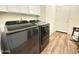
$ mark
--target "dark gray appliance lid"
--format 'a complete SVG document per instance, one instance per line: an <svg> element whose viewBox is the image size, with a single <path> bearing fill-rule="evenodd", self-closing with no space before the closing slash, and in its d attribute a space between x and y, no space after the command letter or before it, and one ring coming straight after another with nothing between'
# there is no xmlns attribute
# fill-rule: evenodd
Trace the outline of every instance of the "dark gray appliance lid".
<svg viewBox="0 0 79 59"><path fill-rule="evenodd" d="M28 24L19 24L7 26L8 31L16 30L26 28L33 26L35 25L31 23L26 23Z"/></svg>
<svg viewBox="0 0 79 59"><path fill-rule="evenodd" d="M8 31L18 30L21 29L30 27L36 25L31 23L30 23L27 21L7 21L9 22L5 22L7 23L5 24Z"/></svg>
<svg viewBox="0 0 79 59"><path fill-rule="evenodd" d="M5 25L10 25L21 24L28 23L28 21L24 20L20 21L7 21Z"/></svg>

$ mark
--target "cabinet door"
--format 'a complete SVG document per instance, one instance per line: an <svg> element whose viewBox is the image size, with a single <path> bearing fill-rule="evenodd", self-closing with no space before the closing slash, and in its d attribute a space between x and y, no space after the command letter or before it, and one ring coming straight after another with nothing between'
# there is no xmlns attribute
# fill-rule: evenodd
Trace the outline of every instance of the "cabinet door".
<svg viewBox="0 0 79 59"><path fill-rule="evenodd" d="M38 5L30 5L29 8L29 13L32 14L36 15L40 15L40 6Z"/></svg>
<svg viewBox="0 0 79 59"><path fill-rule="evenodd" d="M8 5L8 12L20 12L20 6L16 5Z"/></svg>
<svg viewBox="0 0 79 59"><path fill-rule="evenodd" d="M27 5L20 5L20 11L21 13L25 13L28 14L29 12L29 6Z"/></svg>
<svg viewBox="0 0 79 59"><path fill-rule="evenodd" d="M8 11L13 12L25 13L28 14L29 10L28 6L29 7L28 5L11 5L9 6L8 7Z"/></svg>
<svg viewBox="0 0 79 59"><path fill-rule="evenodd" d="M0 11L7 11L7 6L3 5L0 5Z"/></svg>

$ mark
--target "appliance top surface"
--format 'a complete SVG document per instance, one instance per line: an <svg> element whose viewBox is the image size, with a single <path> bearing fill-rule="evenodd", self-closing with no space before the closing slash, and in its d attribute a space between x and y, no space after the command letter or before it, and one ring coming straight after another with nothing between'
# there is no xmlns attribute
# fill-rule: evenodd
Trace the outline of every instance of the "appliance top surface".
<svg viewBox="0 0 79 59"><path fill-rule="evenodd" d="M43 22L39 22L34 24L41 25L45 25L49 23Z"/></svg>
<svg viewBox="0 0 79 59"><path fill-rule="evenodd" d="M25 20L21 20L23 21L7 21L5 25L11 25L20 24L24 24L29 22Z"/></svg>
<svg viewBox="0 0 79 59"><path fill-rule="evenodd" d="M16 30L24 28L29 28L27 27L35 26L35 24L29 23L25 24L18 24L7 26L8 31Z"/></svg>
<svg viewBox="0 0 79 59"><path fill-rule="evenodd" d="M49 23L38 20L32 20L29 22L35 24L39 26L49 24Z"/></svg>
<svg viewBox="0 0 79 59"><path fill-rule="evenodd" d="M5 24L8 30L9 31L16 30L29 27L32 26L36 25L31 23L30 23L27 21L7 21L9 22L5 22L7 23Z"/></svg>
<svg viewBox="0 0 79 59"><path fill-rule="evenodd" d="M19 31L31 28L36 27L38 25L25 21L19 21L21 22L17 21L8 21L8 23L7 21L5 25L7 29L6 33L9 33Z"/></svg>

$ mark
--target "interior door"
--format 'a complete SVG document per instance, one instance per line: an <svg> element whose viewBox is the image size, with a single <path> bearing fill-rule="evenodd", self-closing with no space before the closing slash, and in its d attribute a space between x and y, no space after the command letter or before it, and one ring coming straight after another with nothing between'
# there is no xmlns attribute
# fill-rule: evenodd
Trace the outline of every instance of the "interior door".
<svg viewBox="0 0 79 59"><path fill-rule="evenodd" d="M69 6L57 6L56 11L56 15L55 26L55 30L64 32L68 32L69 22L70 14L70 10Z"/></svg>

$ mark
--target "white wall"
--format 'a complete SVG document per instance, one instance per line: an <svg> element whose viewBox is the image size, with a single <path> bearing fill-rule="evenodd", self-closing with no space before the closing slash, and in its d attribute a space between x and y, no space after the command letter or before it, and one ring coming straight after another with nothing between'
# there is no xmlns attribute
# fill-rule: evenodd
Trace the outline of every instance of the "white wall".
<svg viewBox="0 0 79 59"><path fill-rule="evenodd" d="M46 22L50 23L50 34L54 33L53 32L58 30L59 31L68 32L66 33L72 34L73 27L79 27L79 5L46 5Z"/></svg>
<svg viewBox="0 0 79 59"><path fill-rule="evenodd" d="M56 6L56 10L55 21L55 25L54 23L55 27L55 30L66 32L69 32L67 33L71 34L74 26L77 27L79 27L79 6L77 5L73 6L75 5L62 5L60 6Z"/></svg>
<svg viewBox="0 0 79 59"><path fill-rule="evenodd" d="M54 31L54 24L55 16L56 6L55 5L51 6L53 5L41 5L41 10L40 8L41 11L40 16L40 20L46 22L50 24L50 36Z"/></svg>
<svg viewBox="0 0 79 59"><path fill-rule="evenodd" d="M39 19L42 21L46 21L46 5L40 5L40 15Z"/></svg>
<svg viewBox="0 0 79 59"><path fill-rule="evenodd" d="M50 36L54 31L54 24L55 18L56 6L54 5L47 5L46 8L46 22L50 23Z"/></svg>
<svg viewBox="0 0 79 59"><path fill-rule="evenodd" d="M56 10L55 19L55 30L58 31L68 32L69 24L70 12L70 6L65 6L61 5L63 6L56 6Z"/></svg>
<svg viewBox="0 0 79 59"><path fill-rule="evenodd" d="M79 5L74 5L76 6L72 5L70 8L71 11L70 16L71 14L69 21L69 29L68 33L72 34L70 33L72 33L72 28L75 27L79 27Z"/></svg>

